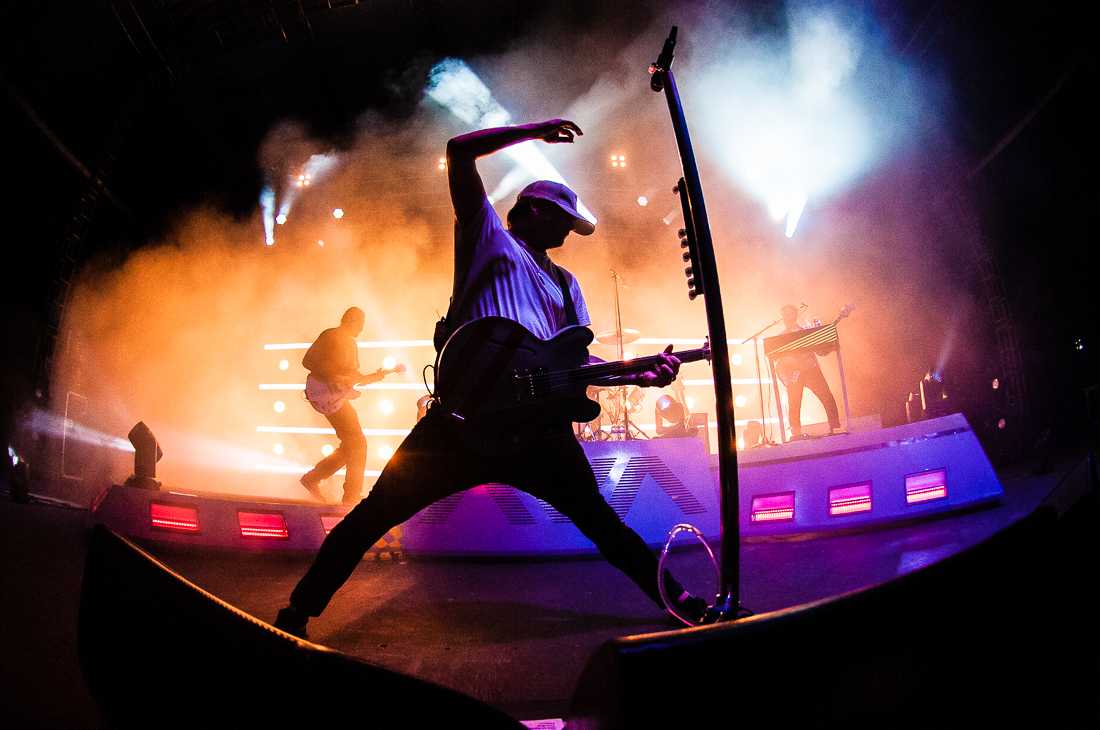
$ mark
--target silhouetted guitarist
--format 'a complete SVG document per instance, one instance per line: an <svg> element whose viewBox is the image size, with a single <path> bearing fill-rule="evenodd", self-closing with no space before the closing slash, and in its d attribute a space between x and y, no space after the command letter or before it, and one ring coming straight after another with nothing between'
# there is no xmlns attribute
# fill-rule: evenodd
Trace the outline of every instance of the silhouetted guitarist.
<svg viewBox="0 0 1100 730"><path fill-rule="evenodd" d="M342 467L346 467L342 501L346 504L357 502L361 497L367 449L367 445L356 411L348 401L361 396L354 386L380 381L389 373L404 371L404 366L388 369L383 369L367 374L360 373L356 337L363 329L365 317L363 310L352 306L342 315L340 326L323 330L305 354L302 364L310 372L306 381L305 395L311 405L329 421L340 440L340 445L300 479L300 483L318 500L324 501L318 483L334 474Z"/></svg>

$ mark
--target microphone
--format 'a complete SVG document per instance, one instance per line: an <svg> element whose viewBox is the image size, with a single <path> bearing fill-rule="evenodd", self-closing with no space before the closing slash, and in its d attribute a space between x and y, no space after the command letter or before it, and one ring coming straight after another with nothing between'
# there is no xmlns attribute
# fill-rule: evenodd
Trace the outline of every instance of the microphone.
<svg viewBox="0 0 1100 730"><path fill-rule="evenodd" d="M676 42L677 30L677 26L672 26L669 36L665 41L662 49L656 61L649 68L651 75L651 89L656 92L662 91L664 86L664 80L663 73L669 70L673 60L673 53Z"/></svg>

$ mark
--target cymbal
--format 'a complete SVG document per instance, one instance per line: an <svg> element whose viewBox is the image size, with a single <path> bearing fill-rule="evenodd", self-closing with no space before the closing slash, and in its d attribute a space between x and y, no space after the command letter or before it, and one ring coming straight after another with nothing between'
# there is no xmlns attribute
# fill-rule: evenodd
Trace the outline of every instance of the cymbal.
<svg viewBox="0 0 1100 730"><path fill-rule="evenodd" d="M595 339L598 344L618 344L619 340L617 331L613 330L608 330L595 335ZM639 330L628 328L623 328L622 333L622 343L625 344L633 342L640 338L641 334Z"/></svg>

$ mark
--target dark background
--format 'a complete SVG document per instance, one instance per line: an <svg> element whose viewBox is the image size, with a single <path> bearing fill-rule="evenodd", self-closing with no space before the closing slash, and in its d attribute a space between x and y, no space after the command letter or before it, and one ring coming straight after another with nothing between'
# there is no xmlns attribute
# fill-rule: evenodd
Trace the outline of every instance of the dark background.
<svg viewBox="0 0 1100 730"><path fill-rule="evenodd" d="M375 2L105 0L77 3L52 1L6 5L0 12L0 104L5 122L6 285L4 295L3 413L49 389L47 363L53 348L58 303L68 277L92 257L119 258L160 234L180 212L201 201L242 217L253 212L261 182L255 153L264 134L281 118L303 119L318 136L349 145L357 117L368 107L398 121L418 104L415 81L440 57L490 53L547 25L584 30L607 28L608 42L623 42L658 14L654 3L561 2L534 9L527 3L449 3L418 0ZM1097 156L1090 102L1097 85L1097 59L1084 4L961 3L908 0L863 3L898 49L947 80L956 119L956 144L977 171L966 184L984 212L978 229L999 270L1024 367L1024 423L1011 424L1023 454L1045 428L1058 440L1073 440L1085 421L1083 387L1096 381L1098 337L1094 254L1098 212ZM779 25L782 3L742 4L762 32Z"/></svg>

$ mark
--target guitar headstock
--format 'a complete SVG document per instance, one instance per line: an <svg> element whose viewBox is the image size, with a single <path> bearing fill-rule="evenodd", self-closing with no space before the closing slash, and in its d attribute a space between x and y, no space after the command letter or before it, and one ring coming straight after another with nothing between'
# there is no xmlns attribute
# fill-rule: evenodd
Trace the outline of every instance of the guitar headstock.
<svg viewBox="0 0 1100 730"><path fill-rule="evenodd" d="M406 372L407 368L405 363L398 363L395 367L391 369L391 372L399 374Z"/></svg>
<svg viewBox="0 0 1100 730"><path fill-rule="evenodd" d="M850 315L851 313L855 309L855 305L851 303L848 303L841 309L839 313L834 322L838 322L843 319Z"/></svg>

